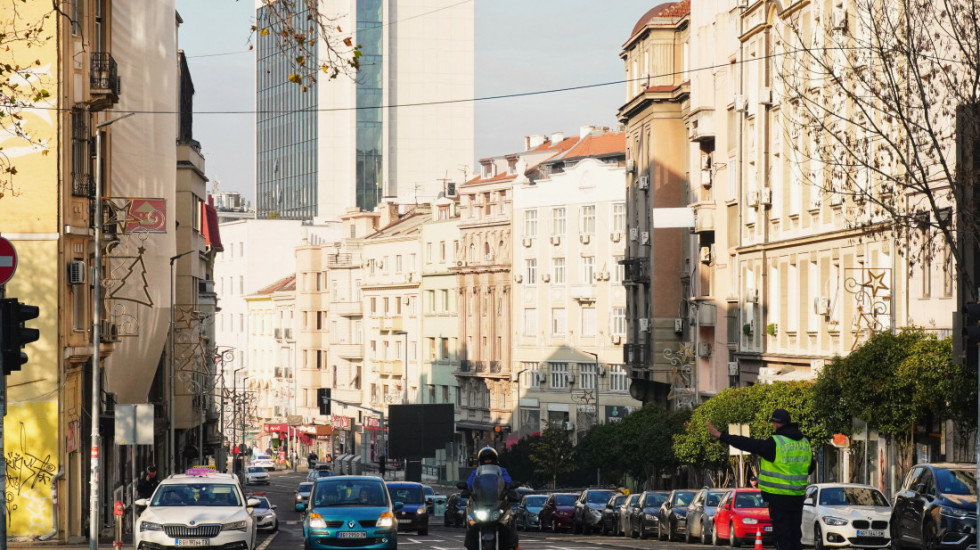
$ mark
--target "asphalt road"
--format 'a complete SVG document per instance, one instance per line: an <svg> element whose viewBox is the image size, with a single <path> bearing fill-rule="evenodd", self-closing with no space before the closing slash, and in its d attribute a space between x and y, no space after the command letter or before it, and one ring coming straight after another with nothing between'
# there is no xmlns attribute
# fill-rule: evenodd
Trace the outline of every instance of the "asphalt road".
<svg viewBox="0 0 980 550"><path fill-rule="evenodd" d="M294 508L295 489L306 476L306 472L273 472L271 484L267 486L249 487L250 491L265 493L273 504L278 506L277 513L281 527L277 533L260 533L257 550L295 550L303 547L301 516ZM660 542L653 539L642 540L625 537L596 536L527 532L520 532L521 549L526 550L580 550L605 548L640 549L674 549L707 550L708 545ZM398 544L400 549L417 550L458 550L463 548L464 528L445 528L441 518L431 518L429 535L421 537L409 532L399 533Z"/></svg>

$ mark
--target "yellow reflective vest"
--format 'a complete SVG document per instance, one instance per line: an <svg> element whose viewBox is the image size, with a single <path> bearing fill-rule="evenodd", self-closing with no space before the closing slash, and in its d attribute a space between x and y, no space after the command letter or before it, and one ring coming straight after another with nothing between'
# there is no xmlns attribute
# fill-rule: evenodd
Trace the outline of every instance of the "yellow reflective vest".
<svg viewBox="0 0 980 550"><path fill-rule="evenodd" d="M811 459L811 448L807 439L795 440L782 435L773 435L776 445L776 453L775 460L771 462L761 458L761 470L758 478L759 488L764 492L772 494L795 495L804 495L808 480L808 472Z"/></svg>

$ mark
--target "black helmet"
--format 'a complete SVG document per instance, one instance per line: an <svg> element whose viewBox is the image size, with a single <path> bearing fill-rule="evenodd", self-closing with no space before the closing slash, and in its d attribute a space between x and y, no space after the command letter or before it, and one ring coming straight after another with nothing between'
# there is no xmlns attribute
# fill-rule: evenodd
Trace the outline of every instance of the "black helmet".
<svg viewBox="0 0 980 550"><path fill-rule="evenodd" d="M483 464L489 460L493 464L498 464L498 455L497 451L493 448L489 446L486 446L479 451L477 459L479 464Z"/></svg>

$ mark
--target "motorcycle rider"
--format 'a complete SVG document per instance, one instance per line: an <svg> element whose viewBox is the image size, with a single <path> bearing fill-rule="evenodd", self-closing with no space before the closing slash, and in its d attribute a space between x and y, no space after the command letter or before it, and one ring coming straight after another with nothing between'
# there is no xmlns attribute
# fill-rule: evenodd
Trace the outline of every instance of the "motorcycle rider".
<svg viewBox="0 0 980 550"><path fill-rule="evenodd" d="M490 446L484 446L477 455L478 465L470 474L466 483L468 490L472 491L475 477L480 465L496 465L500 467L502 477L505 483L506 490L511 490L512 479L506 469L499 465L498 452ZM509 521L499 532L502 538L501 548L508 549L520 550L518 535L513 521ZM465 536L464 545L467 550L478 550L478 530L474 524L469 524Z"/></svg>

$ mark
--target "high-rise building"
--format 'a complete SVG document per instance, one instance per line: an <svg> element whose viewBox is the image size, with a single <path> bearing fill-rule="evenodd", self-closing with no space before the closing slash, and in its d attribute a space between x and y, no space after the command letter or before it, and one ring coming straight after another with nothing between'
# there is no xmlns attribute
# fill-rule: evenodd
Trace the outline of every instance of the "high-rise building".
<svg viewBox="0 0 980 550"><path fill-rule="evenodd" d="M320 72L317 81L302 85L289 81L298 54L307 58L307 67L314 67L326 57L326 44L322 40L305 52L280 48L274 33L259 36L257 46L257 122L256 210L258 218L309 219L338 219L350 206L370 211L385 197L397 197L400 202L422 202L434 200L442 187L438 180L470 164L473 157L474 118L472 101L474 86L474 5L450 0L422 0L409 4L386 0L322 0L319 15L330 18L361 49L360 68L352 77L342 73L333 79ZM272 21L271 6L261 5L256 16L261 27Z"/></svg>

